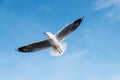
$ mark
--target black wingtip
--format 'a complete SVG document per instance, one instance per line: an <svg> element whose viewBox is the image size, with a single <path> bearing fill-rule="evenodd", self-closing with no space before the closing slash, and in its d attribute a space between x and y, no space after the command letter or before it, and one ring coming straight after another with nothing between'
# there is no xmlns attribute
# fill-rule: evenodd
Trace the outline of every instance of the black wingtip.
<svg viewBox="0 0 120 80"><path fill-rule="evenodd" d="M75 21L74 23L78 23L82 22L82 21L84 18L84 16L80 18Z"/></svg>
<svg viewBox="0 0 120 80"><path fill-rule="evenodd" d="M77 20L75 21L81 22L83 22L81 21L85 18L83 17L85 16L81 17Z"/></svg>
<svg viewBox="0 0 120 80"><path fill-rule="evenodd" d="M15 48L16 51L21 52L27 52L25 47L24 46L16 49Z"/></svg>
<svg viewBox="0 0 120 80"><path fill-rule="evenodd" d="M85 16L81 17L81 20L85 19L84 18L84 17Z"/></svg>
<svg viewBox="0 0 120 80"><path fill-rule="evenodd" d="M75 25L78 26L79 26L82 21L84 18L84 16L80 18L75 21L74 22Z"/></svg>
<svg viewBox="0 0 120 80"><path fill-rule="evenodd" d="M14 49L19 52L23 52L23 48L19 47L21 48Z"/></svg>
<svg viewBox="0 0 120 80"><path fill-rule="evenodd" d="M18 51L18 49L13 49L16 51Z"/></svg>

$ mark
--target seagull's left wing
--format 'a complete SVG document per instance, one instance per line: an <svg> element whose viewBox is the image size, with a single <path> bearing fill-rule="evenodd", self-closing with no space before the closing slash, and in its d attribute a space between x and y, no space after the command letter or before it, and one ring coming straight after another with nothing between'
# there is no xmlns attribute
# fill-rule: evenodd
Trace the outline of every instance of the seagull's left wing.
<svg viewBox="0 0 120 80"><path fill-rule="evenodd" d="M48 39L38 42L35 42L21 47L17 49L17 51L22 52L33 52L44 49L51 47L50 43Z"/></svg>
<svg viewBox="0 0 120 80"><path fill-rule="evenodd" d="M69 24L66 26L60 31L55 35L59 42L60 41L62 40L66 37L72 32L79 26L83 19L83 17L78 19L77 20L70 24Z"/></svg>

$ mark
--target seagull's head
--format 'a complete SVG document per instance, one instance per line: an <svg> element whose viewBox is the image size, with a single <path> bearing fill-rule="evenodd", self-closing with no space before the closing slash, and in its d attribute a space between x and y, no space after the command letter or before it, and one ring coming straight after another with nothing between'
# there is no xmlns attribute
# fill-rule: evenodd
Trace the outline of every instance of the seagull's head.
<svg viewBox="0 0 120 80"><path fill-rule="evenodd" d="M50 32L45 32L43 33L49 37L53 34Z"/></svg>
<svg viewBox="0 0 120 80"><path fill-rule="evenodd" d="M45 35L49 35L51 33L49 32L44 32Z"/></svg>

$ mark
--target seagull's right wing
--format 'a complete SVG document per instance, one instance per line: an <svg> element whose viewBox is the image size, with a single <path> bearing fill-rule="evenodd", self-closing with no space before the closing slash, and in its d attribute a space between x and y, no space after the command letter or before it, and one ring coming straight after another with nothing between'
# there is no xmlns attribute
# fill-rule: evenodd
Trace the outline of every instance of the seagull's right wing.
<svg viewBox="0 0 120 80"><path fill-rule="evenodd" d="M28 45L23 46L17 49L17 51L22 52L33 52L44 49L51 47L50 43L48 39L38 42L35 42Z"/></svg>
<svg viewBox="0 0 120 80"><path fill-rule="evenodd" d="M60 41L62 40L66 37L72 32L79 26L83 19L83 17L78 19L77 20L70 24L69 24L66 26L55 35L59 42Z"/></svg>

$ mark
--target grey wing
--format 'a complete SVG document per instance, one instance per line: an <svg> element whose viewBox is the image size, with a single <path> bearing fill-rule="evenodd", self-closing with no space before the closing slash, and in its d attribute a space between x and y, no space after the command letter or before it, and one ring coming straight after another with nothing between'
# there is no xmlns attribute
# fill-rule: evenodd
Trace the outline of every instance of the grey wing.
<svg viewBox="0 0 120 80"><path fill-rule="evenodd" d="M22 52L33 52L44 49L51 47L50 43L48 39L38 42L35 42L28 45L23 46L17 49L17 51Z"/></svg>
<svg viewBox="0 0 120 80"><path fill-rule="evenodd" d="M83 17L78 19L77 20L70 24L69 24L66 26L60 31L55 35L59 42L60 41L62 40L66 37L72 32L79 26L83 19Z"/></svg>

